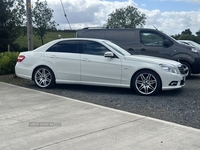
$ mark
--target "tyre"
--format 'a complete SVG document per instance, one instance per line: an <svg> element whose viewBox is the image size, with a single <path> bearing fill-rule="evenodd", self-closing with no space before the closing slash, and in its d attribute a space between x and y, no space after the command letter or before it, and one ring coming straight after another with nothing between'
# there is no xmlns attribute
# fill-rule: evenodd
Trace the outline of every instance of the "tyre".
<svg viewBox="0 0 200 150"><path fill-rule="evenodd" d="M55 78L54 74L50 68L43 66L42 66L38 68L34 71L33 78L33 79L36 85L41 88L50 88L54 86L55 84Z"/></svg>
<svg viewBox="0 0 200 150"><path fill-rule="evenodd" d="M186 76L187 80L191 75L191 68L190 64L184 61L179 62L183 64L181 65L183 65Z"/></svg>
<svg viewBox="0 0 200 150"><path fill-rule="evenodd" d="M157 93L161 88L161 82L159 76L154 72L150 70L142 70L135 74L132 81L132 85L134 89L138 94L143 95L153 95Z"/></svg>

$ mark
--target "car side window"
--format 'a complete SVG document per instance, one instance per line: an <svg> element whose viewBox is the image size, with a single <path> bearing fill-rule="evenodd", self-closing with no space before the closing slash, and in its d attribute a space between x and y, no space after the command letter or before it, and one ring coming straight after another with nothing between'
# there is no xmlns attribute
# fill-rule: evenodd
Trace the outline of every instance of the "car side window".
<svg viewBox="0 0 200 150"><path fill-rule="evenodd" d="M97 55L104 56L105 52L106 52L110 51L103 45L97 42L91 41L83 41L82 44L82 53L85 54Z"/></svg>
<svg viewBox="0 0 200 150"><path fill-rule="evenodd" d="M161 35L157 33L151 32L147 32L143 31L141 32L140 33L140 40L143 45L148 46L163 46L165 38Z"/></svg>
<svg viewBox="0 0 200 150"><path fill-rule="evenodd" d="M72 40L73 41L69 40L69 42L67 39L66 41L62 41L57 43L49 48L47 51L48 52L55 52L70 53L78 53L78 49L79 41L75 40L74 41Z"/></svg>

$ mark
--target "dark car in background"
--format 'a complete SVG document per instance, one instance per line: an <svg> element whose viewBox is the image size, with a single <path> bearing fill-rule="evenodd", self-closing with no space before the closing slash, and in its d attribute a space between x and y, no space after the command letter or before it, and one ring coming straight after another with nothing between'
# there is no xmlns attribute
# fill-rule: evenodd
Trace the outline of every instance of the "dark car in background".
<svg viewBox="0 0 200 150"><path fill-rule="evenodd" d="M111 41L120 46L134 55L137 54L160 57L168 59L170 59L181 62L184 66L184 70L188 78L191 74L196 74L200 73L200 50L197 49L191 46L189 46L181 44L171 37L158 30L153 29L139 28L116 28L112 29L106 28L83 28L85 29L78 30L76 34L76 37L81 38L95 38L106 39Z"/></svg>

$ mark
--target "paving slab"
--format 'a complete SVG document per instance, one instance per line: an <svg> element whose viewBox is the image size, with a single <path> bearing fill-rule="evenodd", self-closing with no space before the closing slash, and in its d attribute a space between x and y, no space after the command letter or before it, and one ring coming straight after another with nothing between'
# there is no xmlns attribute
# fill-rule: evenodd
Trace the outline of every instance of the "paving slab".
<svg viewBox="0 0 200 150"><path fill-rule="evenodd" d="M8 84L0 82L0 150L64 150L147 150L200 150L200 130L193 128L148 117L96 105L69 98L42 92Z"/></svg>

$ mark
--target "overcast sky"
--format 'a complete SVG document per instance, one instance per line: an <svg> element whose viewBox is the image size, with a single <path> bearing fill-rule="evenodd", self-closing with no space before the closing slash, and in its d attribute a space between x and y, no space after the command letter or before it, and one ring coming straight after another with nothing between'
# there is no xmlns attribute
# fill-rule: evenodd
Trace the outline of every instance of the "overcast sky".
<svg viewBox="0 0 200 150"><path fill-rule="evenodd" d="M200 0L62 0L67 17L70 23L72 29L80 29L86 27L101 27L107 22L108 16L111 13L116 9L129 6L133 6L146 15L146 25L143 27L153 28L154 25L160 30L161 30L169 35L179 34L186 29L190 29L194 35L196 31L200 30ZM66 19L65 19L61 3L61 0L47 0L48 6L54 10L54 20L61 25L57 29L70 29ZM32 0L31 2L33 5L36 0Z"/></svg>

